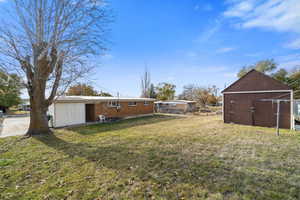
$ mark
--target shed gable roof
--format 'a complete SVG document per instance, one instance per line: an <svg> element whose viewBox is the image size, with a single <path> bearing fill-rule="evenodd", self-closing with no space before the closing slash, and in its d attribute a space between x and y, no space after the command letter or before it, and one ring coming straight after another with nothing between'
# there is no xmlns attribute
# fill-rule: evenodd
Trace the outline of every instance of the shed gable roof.
<svg viewBox="0 0 300 200"><path fill-rule="evenodd" d="M253 69L253 70L250 71L245 75L236 81L228 87L222 91L222 93L227 92L231 92L250 91L255 91L276 90L291 90L291 88L277 80L276 80L265 74L257 71Z"/></svg>

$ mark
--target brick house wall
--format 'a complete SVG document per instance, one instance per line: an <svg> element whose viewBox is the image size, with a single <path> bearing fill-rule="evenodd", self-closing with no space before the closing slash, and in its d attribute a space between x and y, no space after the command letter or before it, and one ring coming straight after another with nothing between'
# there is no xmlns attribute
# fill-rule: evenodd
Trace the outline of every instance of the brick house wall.
<svg viewBox="0 0 300 200"><path fill-rule="evenodd" d="M119 111L116 107L110 107L108 104L108 102L103 102L95 104L95 119L96 121L99 115L103 115L108 118L120 118L124 117L141 115L145 114L149 114L153 113L154 105L154 103L152 102L148 102L148 105L145 105L144 102L136 102L136 104L135 106L131 106L127 104L130 102L120 102L121 109L120 107Z"/></svg>

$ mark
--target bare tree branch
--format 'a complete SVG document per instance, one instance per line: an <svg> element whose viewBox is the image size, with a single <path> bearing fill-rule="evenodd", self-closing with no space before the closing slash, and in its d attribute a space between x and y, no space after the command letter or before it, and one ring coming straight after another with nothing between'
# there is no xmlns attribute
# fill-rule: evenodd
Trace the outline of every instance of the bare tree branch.
<svg viewBox="0 0 300 200"><path fill-rule="evenodd" d="M9 71L16 71L22 75L31 100L32 113L40 116L31 116L31 118L37 122L41 118L45 118L44 116L48 106L51 105L57 95L58 91L63 91L74 81L89 72L91 67L89 58L93 56L100 56L106 49L106 41L107 25L111 20L110 12L104 0L11 0L8 12L11 18L2 19L0 27L0 63L6 63L0 66L5 68ZM48 96L46 94L48 90L50 92ZM45 124L45 120L39 122Z"/></svg>

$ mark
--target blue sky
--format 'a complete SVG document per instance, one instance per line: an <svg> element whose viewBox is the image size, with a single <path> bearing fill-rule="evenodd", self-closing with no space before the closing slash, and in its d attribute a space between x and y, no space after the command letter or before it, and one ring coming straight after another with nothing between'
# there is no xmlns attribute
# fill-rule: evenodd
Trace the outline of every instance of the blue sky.
<svg viewBox="0 0 300 200"><path fill-rule="evenodd" d="M154 84L165 81L177 85L177 95L182 91L183 86L191 83L203 86L216 85L221 89L235 80L237 71L244 65L251 64L262 59L274 58L281 67L289 69L300 63L300 0L294 0L223 0L163 0L153 0L149 1L143 0L112 0L110 6L114 9L115 21L111 26L111 41L110 50L101 60L101 64L97 70L93 79L96 88L110 91L115 94L119 91L122 96L140 96L140 78L146 66L151 74L151 79Z"/></svg>
<svg viewBox="0 0 300 200"><path fill-rule="evenodd" d="M98 68L94 72L93 76L89 78L97 89L109 91L115 95L118 91L122 96L140 96L140 79L146 66L150 72L152 81L155 85L160 82L169 82L176 85L177 95L181 92L184 85L189 84L194 84L202 86L217 85L220 89L236 80L236 74L241 67L248 64L252 64L259 60L273 58L282 68L291 69L300 63L300 0L294 0L162 0L110 0L110 6L114 12L115 19L111 26L110 41L113 43L108 46L110 50L106 55L97 61Z"/></svg>

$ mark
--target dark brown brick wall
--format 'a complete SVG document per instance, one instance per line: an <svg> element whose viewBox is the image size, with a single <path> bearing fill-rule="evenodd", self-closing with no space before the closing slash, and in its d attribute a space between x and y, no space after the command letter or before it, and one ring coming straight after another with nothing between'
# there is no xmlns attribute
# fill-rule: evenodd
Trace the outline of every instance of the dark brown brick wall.
<svg viewBox="0 0 300 200"><path fill-rule="evenodd" d="M290 92L285 92L283 93L255 93L247 94L243 93L235 94L224 94L224 123L234 123L248 125L252 125L268 127L276 127L276 120L277 104L270 102L262 102L258 100L263 99L290 99ZM281 109L280 118L280 128L290 128L290 102L284 103L283 101L280 108ZM251 112L252 108L254 109L253 112Z"/></svg>

